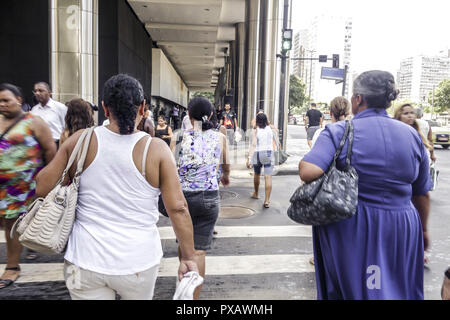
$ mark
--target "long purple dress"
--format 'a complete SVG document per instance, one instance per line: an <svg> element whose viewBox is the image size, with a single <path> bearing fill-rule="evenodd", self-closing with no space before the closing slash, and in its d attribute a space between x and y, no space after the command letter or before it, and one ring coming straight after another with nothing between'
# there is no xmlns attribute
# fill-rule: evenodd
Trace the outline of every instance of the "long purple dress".
<svg viewBox="0 0 450 320"><path fill-rule="evenodd" d="M429 165L426 150L417 132L410 126L389 117L384 109L367 109L354 116L354 142L351 162L359 174L359 190L357 214L352 218L328 225L313 228L313 238L318 299L387 299L391 300L410 299L423 299L424 249L421 219L411 200L412 195L424 195L430 190ZM314 147L302 160L320 166L325 172L330 165L338 144L344 134L345 122L328 125L320 135ZM338 161L338 168L343 168L347 147L346 143Z"/></svg>

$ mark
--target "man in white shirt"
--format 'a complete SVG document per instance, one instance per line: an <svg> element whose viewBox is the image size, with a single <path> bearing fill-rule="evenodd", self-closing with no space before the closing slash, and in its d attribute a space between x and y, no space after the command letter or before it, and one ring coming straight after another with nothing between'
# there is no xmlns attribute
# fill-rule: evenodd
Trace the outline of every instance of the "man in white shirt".
<svg viewBox="0 0 450 320"><path fill-rule="evenodd" d="M37 101L40 103L32 108L31 114L41 117L47 124L51 130L52 136L58 146L61 135L65 128L65 118L67 111L67 107L63 104L50 98L52 93L50 88L48 84L44 82L35 83L33 92Z"/></svg>

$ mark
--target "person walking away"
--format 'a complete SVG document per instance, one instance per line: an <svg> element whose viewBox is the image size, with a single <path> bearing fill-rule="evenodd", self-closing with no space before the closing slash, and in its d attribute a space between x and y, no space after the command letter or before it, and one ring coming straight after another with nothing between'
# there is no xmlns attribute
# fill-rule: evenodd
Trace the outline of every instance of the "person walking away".
<svg viewBox="0 0 450 320"><path fill-rule="evenodd" d="M59 146L59 140L65 128L65 118L67 111L67 107L63 104L54 100L51 98L52 94L50 87L47 83L43 82L35 83L33 92L36 99L39 103L32 108L31 112L33 115L41 117L45 121L49 127L52 133L53 138L57 146Z"/></svg>
<svg viewBox="0 0 450 320"><path fill-rule="evenodd" d="M181 258L177 277L181 280L184 273L191 271L198 271L194 258L192 223L177 175L175 163L168 147L164 142L136 129L144 114L144 96L142 86L137 80L127 75L120 74L112 77L105 83L102 106L111 123L107 126L96 127L93 133L80 181L76 217L65 255L64 275L72 300L114 300L117 294L124 300L148 300L152 299L160 262L163 254L157 224L159 218L158 199L161 194L179 244ZM70 156L83 130L74 134L64 143L53 161L37 175L37 195L44 197L50 192L64 171ZM75 163L69 171L70 180L75 173L77 164Z"/></svg>
<svg viewBox="0 0 450 320"><path fill-rule="evenodd" d="M305 119L305 129L307 132L307 142L310 148L312 148L312 140L315 132L319 129L323 127L323 117L322 113L318 110L316 108L316 104L312 102L310 110L307 111Z"/></svg>
<svg viewBox="0 0 450 320"><path fill-rule="evenodd" d="M330 109L331 123L335 123L339 121L342 121L349 117L350 113L351 103L344 97L335 97L330 103ZM318 138L320 134L324 129L325 128L319 128L314 134L314 135L311 142L313 147Z"/></svg>
<svg viewBox="0 0 450 320"><path fill-rule="evenodd" d="M151 137L155 137L155 130L153 121L150 116L150 112L148 104L146 104L145 107L145 112L144 116L139 124L137 128L137 130L142 131L148 133Z"/></svg>
<svg viewBox="0 0 450 320"><path fill-rule="evenodd" d="M175 107L174 105L172 112L173 130L177 130L178 129L180 125L179 126L180 120L180 108L177 104Z"/></svg>
<svg viewBox="0 0 450 320"><path fill-rule="evenodd" d="M376 70L362 73L354 81L351 101L353 114L354 134L351 163L359 175L357 212L353 217L330 224L313 227L313 238L317 292L318 299L391 300L405 300L424 299L424 249L429 246L428 226L430 181L426 149L417 131L401 122L389 117L386 110L397 97L399 92L391 73ZM302 181L309 183L324 174L332 163L335 152L344 134L346 123L342 121L326 126L312 149L302 160L299 165L299 174ZM348 145L347 141L337 162L337 169L344 170Z"/></svg>
<svg viewBox="0 0 450 320"><path fill-rule="evenodd" d="M35 192L36 184L34 179L39 170L52 160L56 152L56 147L50 129L42 119L29 113L24 113L21 106L24 99L22 92L18 87L10 84L0 84L0 219L4 220L7 256L7 262L5 270L0 279L0 290L14 283L20 275L20 268L19 263L22 247L17 238L10 238L11 228L19 216L26 213L28 207L35 199Z"/></svg>
<svg viewBox="0 0 450 320"><path fill-rule="evenodd" d="M90 104L82 99L76 98L67 103L67 113L65 117L65 129L61 136L59 140L59 147L71 136L76 132L82 129L90 128L95 125L93 115L92 109Z"/></svg>
<svg viewBox="0 0 450 320"><path fill-rule="evenodd" d="M237 117L234 111L231 110L231 106L228 102L226 105L225 103L225 110L222 114L221 125L224 125L227 131L227 135L228 141L230 145L234 145L234 134L236 130L237 129L238 129Z"/></svg>
<svg viewBox="0 0 450 320"><path fill-rule="evenodd" d="M252 144L249 151L249 155L246 164L248 168L254 168L254 192L251 197L255 199L259 199L258 194L262 167L264 167L265 189L265 193L264 208L270 208L270 197L272 189L272 177L274 164L273 157L273 151L277 149L276 144L271 127L269 126L267 116L261 113L256 116L256 122L257 128L252 131Z"/></svg>
<svg viewBox="0 0 450 320"><path fill-rule="evenodd" d="M179 150L175 149L176 145L174 141L179 139L174 139L171 146L176 155L179 165L179 176L185 198L188 204L194 228L194 244L197 251L197 261L201 277L205 276L206 267L205 263L206 251L211 248L214 227L218 218L220 206L219 185L217 177L218 166L222 168L222 175L220 180L225 187L229 185L230 166L228 156L228 150L226 138L223 134L215 130L211 122L212 112L212 106L208 99L201 97L196 97L189 102L188 113L190 117L193 129L184 132ZM194 292L194 299L198 299L202 288L198 287Z"/></svg>
<svg viewBox="0 0 450 320"><path fill-rule="evenodd" d="M173 135L172 130L168 124L167 123L164 116L159 116L158 118L158 122L157 126L155 130L155 137L159 138L165 141L169 147Z"/></svg>

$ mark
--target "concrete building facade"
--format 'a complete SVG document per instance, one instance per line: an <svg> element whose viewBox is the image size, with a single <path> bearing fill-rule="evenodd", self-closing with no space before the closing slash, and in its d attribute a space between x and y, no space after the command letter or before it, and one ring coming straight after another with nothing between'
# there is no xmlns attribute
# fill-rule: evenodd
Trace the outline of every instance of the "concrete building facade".
<svg viewBox="0 0 450 320"><path fill-rule="evenodd" d="M399 99L406 100L410 100L417 103L428 103L428 95L442 80L450 78L450 54L448 55L440 55L432 56L420 55L407 58L401 61L399 70L397 74L397 81L400 92Z"/></svg>
<svg viewBox="0 0 450 320"><path fill-rule="evenodd" d="M1 10L8 13L0 23L5 50L0 53L0 82L13 83L23 88L27 95L28 102L32 104L32 87L35 82L44 81L51 85L54 98L64 103L78 96L97 105L101 105L103 84L114 74L126 73L139 79L154 107L168 116L174 105L187 106L192 91L209 91L215 93L215 104L223 104L225 98L231 99L233 106L239 117L239 126L244 129L248 127L258 108L264 108L272 123L277 123L281 116L287 118L287 113L279 115L280 85L281 77L288 79L289 73L280 75L280 60L276 57L280 51L284 12L287 7L287 26L290 26L292 0L37 0L3 0ZM100 123L105 119L101 107L96 119ZM288 90L287 86L283 101L287 104Z"/></svg>

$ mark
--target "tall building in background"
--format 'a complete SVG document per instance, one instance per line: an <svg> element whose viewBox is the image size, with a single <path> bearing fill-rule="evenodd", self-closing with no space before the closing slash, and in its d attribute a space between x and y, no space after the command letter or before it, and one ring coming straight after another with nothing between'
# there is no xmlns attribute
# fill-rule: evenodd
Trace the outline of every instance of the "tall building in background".
<svg viewBox="0 0 450 320"><path fill-rule="evenodd" d="M318 58L319 55L326 55L330 58L335 54L339 54L340 58L340 68L343 69L345 65L349 66L347 75L351 75L352 37L352 33L353 27L351 18L334 16L321 15L314 18L310 29L298 31L294 40L294 57ZM342 85L338 85L333 81L321 79L321 67L332 67L331 60L326 63L320 63L316 60L312 61L307 60L303 61L294 62L293 72L303 79L306 85L307 94L316 102L328 102L337 96L342 95ZM349 91L350 77L347 77L345 95L348 96Z"/></svg>
<svg viewBox="0 0 450 320"><path fill-rule="evenodd" d="M310 51L309 30L304 29L295 33L294 37L294 41L293 48L291 55L294 58L305 58L309 49ZM293 60L292 65L291 63L292 68L291 73L297 76L306 84L308 83L307 78L307 72L309 64L308 61L300 60Z"/></svg>
<svg viewBox="0 0 450 320"><path fill-rule="evenodd" d="M397 76L397 81L400 92L399 99L404 100L410 100L417 103L427 103L429 92L433 90L433 87L437 87L442 80L450 78L450 53L446 51L441 53L440 55L432 56L420 55L407 58L401 61L399 70Z"/></svg>

